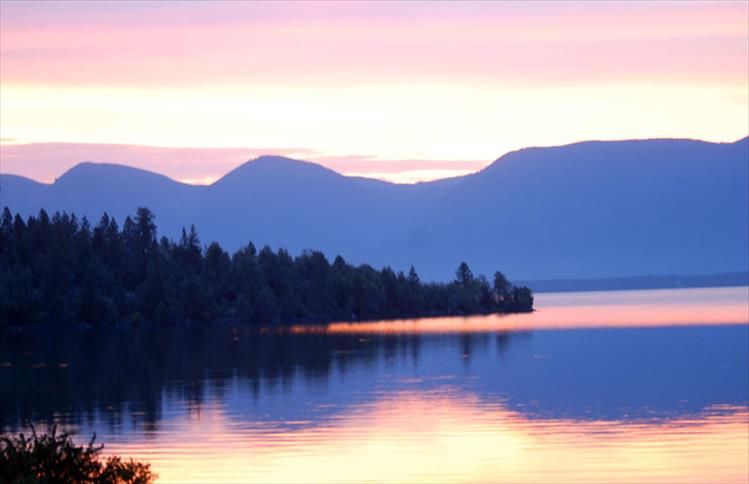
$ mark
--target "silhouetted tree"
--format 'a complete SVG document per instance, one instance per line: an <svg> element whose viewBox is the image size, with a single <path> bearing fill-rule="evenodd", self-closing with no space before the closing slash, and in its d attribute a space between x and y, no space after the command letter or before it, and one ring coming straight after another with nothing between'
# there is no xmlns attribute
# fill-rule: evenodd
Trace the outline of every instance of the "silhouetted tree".
<svg viewBox="0 0 749 484"><path fill-rule="evenodd" d="M456 271L456 281L464 286L468 286L472 282L474 277L472 272L466 262L461 262L461 263Z"/></svg>
<svg viewBox="0 0 749 484"><path fill-rule="evenodd" d="M276 251L265 245L259 253L251 242L230 256L215 241L203 249L195 226L183 231L177 244L163 236L158 242L154 214L146 208L139 207L134 218L127 217L120 230L115 220L105 213L93 229L85 218L79 221L75 215L56 213L50 217L44 210L25 221L5 207L0 218L0 324L57 324L80 322L96 325L146 321L157 324L220 320L267 324L330 320L371 319L518 311L532 311L533 297L528 287L513 287L501 272L495 273L492 287L483 276L475 277L465 261L456 269L456 281L446 284L422 282L412 265L407 274L386 267L378 271L368 265L352 266L339 255L330 263L321 251L305 251L295 258L282 248Z"/></svg>
<svg viewBox="0 0 749 484"><path fill-rule="evenodd" d="M502 297L506 297L509 293L512 287L511 283L510 283L502 272L497 271L494 275L494 280L493 284L495 293Z"/></svg>

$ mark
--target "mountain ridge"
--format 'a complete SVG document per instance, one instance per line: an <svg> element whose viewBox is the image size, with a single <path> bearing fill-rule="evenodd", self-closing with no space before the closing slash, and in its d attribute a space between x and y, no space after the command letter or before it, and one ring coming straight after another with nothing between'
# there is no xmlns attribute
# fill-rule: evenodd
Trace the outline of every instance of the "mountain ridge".
<svg viewBox="0 0 749 484"><path fill-rule="evenodd" d="M507 153L480 171L464 176L409 185L343 175L315 163L285 157L261 156L237 167L209 186L187 185L160 174L122 165L89 163L76 165L50 185L13 175L0 174L2 203L26 216L41 208L79 213L95 223L104 211L120 220L141 205L153 209L163 234L176 237L183 227L195 223L205 243L216 239L230 251L250 241L298 252L307 248L323 250L330 258L340 254L351 261L406 270L413 262L424 277L437 280L449 278L456 263L465 258L478 274L503 268L515 279L622 277L653 273L693 274L748 270L749 136L733 143L714 143L691 140L647 140L579 142L558 147L528 148Z"/></svg>
<svg viewBox="0 0 749 484"><path fill-rule="evenodd" d="M168 179L176 183L193 186L212 186L231 176L239 174L246 170L251 171L259 165L267 167L271 163L275 164L282 163L288 166L295 166L299 167L312 166L344 178L374 180L391 185L406 185L410 186L423 185L470 177L486 170L514 155L537 150L547 150L563 148L571 148L580 146L615 143L619 144L661 142L685 142L706 145L728 146L745 144L749 147L749 135L735 141L729 142L715 142L689 138L639 138L615 140L587 140L557 145L537 146L529 146L510 151L500 156L487 165L473 173L412 183L399 183L356 175L347 175L334 170L319 163L278 155L261 155L240 164L209 184L194 185L177 180L159 172L117 163L89 161L81 161L66 170L51 183L45 183L23 175L0 172L0 176L13 176L29 180L42 185L52 185L58 180L82 168L95 167L114 167L127 169L135 172L154 175ZM40 144L71 144L69 143L36 143Z"/></svg>

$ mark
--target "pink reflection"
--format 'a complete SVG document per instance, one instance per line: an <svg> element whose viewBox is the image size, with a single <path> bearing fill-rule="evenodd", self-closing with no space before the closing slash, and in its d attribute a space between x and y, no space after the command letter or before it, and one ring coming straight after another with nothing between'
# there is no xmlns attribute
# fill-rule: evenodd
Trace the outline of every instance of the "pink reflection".
<svg viewBox="0 0 749 484"><path fill-rule="evenodd" d="M198 414L186 414L149 441L108 446L107 452L136 456L151 461L162 482L351 482L364 480L381 482L745 482L749 474L749 414L745 407L715 407L698 416L654 421L582 421L570 419L535 419L446 386L431 392L401 392L379 401L363 404L326 422L280 422L260 425L241 423L225 414L225 406L210 403Z"/></svg>
<svg viewBox="0 0 749 484"><path fill-rule="evenodd" d="M749 324L749 287L734 288L640 291L601 292L597 293L542 294L536 295L536 311L528 314L495 315L464 317L447 317L350 323L342 322L318 326L293 326L290 331L296 333L312 333L316 332L378 334L485 332L546 329L637 327Z"/></svg>

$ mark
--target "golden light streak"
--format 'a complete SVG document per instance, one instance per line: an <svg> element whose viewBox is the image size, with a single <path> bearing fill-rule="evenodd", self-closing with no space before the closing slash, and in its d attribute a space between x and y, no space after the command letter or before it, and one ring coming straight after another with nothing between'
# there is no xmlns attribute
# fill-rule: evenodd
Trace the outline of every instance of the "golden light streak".
<svg viewBox="0 0 749 484"><path fill-rule="evenodd" d="M533 313L460 317L446 317L358 322L340 322L317 326L307 325L297 325L288 329L293 333L406 334L453 333L485 333L490 332L556 329L678 326L749 324L749 289L745 287L736 288L660 290L650 291L625 291L608 293L609 297L619 298L619 303L603 297L599 301L608 301L605 306L595 300L597 295L607 293L547 294L536 295L536 309ZM571 306L557 305L557 295L568 302L583 298L582 303ZM728 300L705 302L704 298L710 299L712 294L722 298L728 293ZM654 297L660 299L656 305L651 301ZM548 305L544 306L544 299Z"/></svg>
<svg viewBox="0 0 749 484"><path fill-rule="evenodd" d="M749 473L749 414L744 407L710 408L706 415L649 421L616 421L531 418L497 404L487 404L472 394L458 394L444 388L431 392L401 392L387 399L362 405L317 426L302 422L277 422L282 428L246 426L238 431L236 424L219 406L206 405L200 413L171 424L174 429L137 444L117 444L107 447L107 452L134 456L151 461L162 482L362 482L583 482L680 482L745 482Z"/></svg>

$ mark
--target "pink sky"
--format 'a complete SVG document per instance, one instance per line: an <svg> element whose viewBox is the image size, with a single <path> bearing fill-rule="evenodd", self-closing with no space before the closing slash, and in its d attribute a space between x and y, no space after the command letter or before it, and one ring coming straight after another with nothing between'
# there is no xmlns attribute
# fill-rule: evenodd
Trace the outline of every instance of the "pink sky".
<svg viewBox="0 0 749 484"><path fill-rule="evenodd" d="M4 2L0 2L0 127L2 170L48 181L83 159L130 164L193 182L211 181L245 160L262 153L289 154L325 164L338 171L403 181L434 178L476 170L508 151L530 145L552 145L588 139L672 137L733 141L749 134L749 10L748 2L455 2L287 2ZM99 145L167 146L163 149Z"/></svg>

